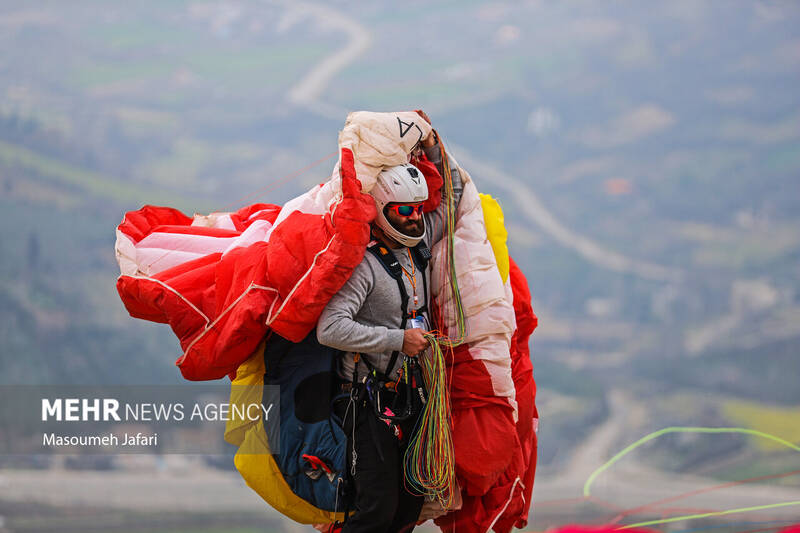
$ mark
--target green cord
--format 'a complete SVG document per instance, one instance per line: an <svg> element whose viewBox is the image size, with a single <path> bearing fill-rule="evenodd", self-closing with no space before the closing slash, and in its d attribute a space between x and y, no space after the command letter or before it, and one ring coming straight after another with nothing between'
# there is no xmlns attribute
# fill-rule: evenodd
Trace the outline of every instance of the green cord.
<svg viewBox="0 0 800 533"><path fill-rule="evenodd" d="M590 494L590 488L595 479L604 471L615 463L625 455L645 443L667 433L740 433L749 434L769 439L784 445L796 451L800 451L800 447L776 436L755 430L743 428L721 428L699 427L668 427L649 434L630 445L614 456L607 462L592 473L584 484L583 493L587 498Z"/></svg>

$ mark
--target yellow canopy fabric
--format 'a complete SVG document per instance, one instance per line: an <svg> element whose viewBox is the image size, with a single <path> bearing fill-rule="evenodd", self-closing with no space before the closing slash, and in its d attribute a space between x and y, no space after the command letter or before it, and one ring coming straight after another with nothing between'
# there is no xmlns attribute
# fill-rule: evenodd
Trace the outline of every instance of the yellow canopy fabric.
<svg viewBox="0 0 800 533"><path fill-rule="evenodd" d="M504 284L508 281L510 267L509 264L509 254L507 244L508 233L504 224L504 218L501 206L491 195L480 193L481 205L483 211L487 234L493 250L501 277Z"/></svg>
<svg viewBox="0 0 800 533"><path fill-rule="evenodd" d="M294 494L284 479L274 458L270 451L262 421L232 420L226 424L225 439L229 443L240 446L234 458L235 466L248 485L270 505L284 515L300 523L309 524L330 523L336 520L343 520L343 513L335 513L319 509ZM253 402L260 403L264 372L264 343L262 343L249 359L238 368L236 378L232 383L230 399L230 403L243 405Z"/></svg>

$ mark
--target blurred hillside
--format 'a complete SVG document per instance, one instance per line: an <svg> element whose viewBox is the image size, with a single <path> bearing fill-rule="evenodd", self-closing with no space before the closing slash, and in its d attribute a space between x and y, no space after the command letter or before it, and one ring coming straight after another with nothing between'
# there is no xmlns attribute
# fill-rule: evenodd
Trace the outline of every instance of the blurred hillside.
<svg viewBox="0 0 800 533"><path fill-rule="evenodd" d="M177 383L178 344L167 328L129 319L115 293L114 229L124 213L146 203L176 206L188 213L235 209L256 200L280 204L327 178L336 159L328 159L294 178L293 173L337 150L337 134L349 110L423 109L482 190L498 197L505 211L512 254L529 279L540 324L532 342L542 421L541 452L544 466L562 467L572 447L610 414L608 391L624 388L647 407L651 416L630 419L618 438L620 446L668 424L703 425L758 424L731 401L773 413L799 405L800 282L800 4L769 2L478 3L371 2L367 5L189 1L118 3L77 0L70 2L3 2L0 6L0 49L11 53L0 54L0 314L0 379L6 383ZM757 447L751 440L721 437L689 446L673 440L660 448L662 468L686 470L706 461L713 450L752 467ZM773 469L796 460L767 456Z"/></svg>

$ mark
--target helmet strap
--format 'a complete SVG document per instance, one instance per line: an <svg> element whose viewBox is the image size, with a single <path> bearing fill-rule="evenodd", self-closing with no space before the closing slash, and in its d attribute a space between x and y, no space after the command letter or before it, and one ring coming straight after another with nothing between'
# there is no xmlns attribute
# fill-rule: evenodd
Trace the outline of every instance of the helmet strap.
<svg viewBox="0 0 800 533"><path fill-rule="evenodd" d="M378 225L373 223L371 226L373 236L374 236L388 247L393 249L397 249L405 247L405 246L386 234Z"/></svg>

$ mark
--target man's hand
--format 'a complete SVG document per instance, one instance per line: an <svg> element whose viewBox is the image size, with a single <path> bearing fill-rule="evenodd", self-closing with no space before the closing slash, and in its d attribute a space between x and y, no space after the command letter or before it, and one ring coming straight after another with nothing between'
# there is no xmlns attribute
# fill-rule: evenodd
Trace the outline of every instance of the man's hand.
<svg viewBox="0 0 800 533"><path fill-rule="evenodd" d="M418 328L413 329L408 329L404 331L404 338L402 350L405 354L412 356L416 356L420 354L429 347L429 342L425 338L422 330Z"/></svg>
<svg viewBox="0 0 800 533"><path fill-rule="evenodd" d="M463 505L463 501L460 487L456 481L452 506L449 510L445 511L438 499L431 501L425 501L418 519L418 524L427 520L432 520L440 517L449 512L460 510Z"/></svg>
<svg viewBox="0 0 800 533"><path fill-rule="evenodd" d="M429 148L435 145L437 141L437 137L435 131L431 130L430 134L424 139L423 139L421 143L424 148ZM431 124L431 120L424 111L420 110L416 110L416 113L421 117L429 124Z"/></svg>

